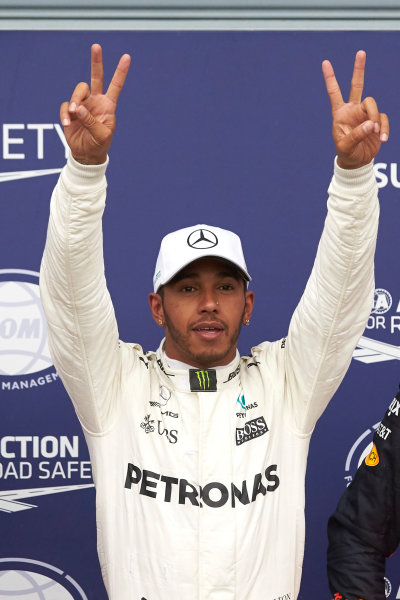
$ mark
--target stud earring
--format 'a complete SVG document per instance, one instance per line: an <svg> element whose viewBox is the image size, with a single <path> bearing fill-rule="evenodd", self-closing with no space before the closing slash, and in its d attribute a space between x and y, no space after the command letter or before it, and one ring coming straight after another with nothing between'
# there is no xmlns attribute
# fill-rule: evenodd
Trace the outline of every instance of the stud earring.
<svg viewBox="0 0 400 600"><path fill-rule="evenodd" d="M246 319L244 324L247 326L250 324L250 320L248 319Z"/></svg>
<svg viewBox="0 0 400 600"><path fill-rule="evenodd" d="M161 318L159 318L158 321L159 325L162 326L163 326L163 322Z"/></svg>

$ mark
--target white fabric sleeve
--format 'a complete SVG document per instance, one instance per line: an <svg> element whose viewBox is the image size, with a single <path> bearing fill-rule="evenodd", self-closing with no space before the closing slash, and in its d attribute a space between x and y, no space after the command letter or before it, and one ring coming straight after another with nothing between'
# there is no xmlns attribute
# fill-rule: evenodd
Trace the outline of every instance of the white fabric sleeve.
<svg viewBox="0 0 400 600"><path fill-rule="evenodd" d="M343 378L351 360L353 351L364 329L373 304L374 282L374 259L379 213L376 182L372 163L356 170L343 170L335 162L334 176L329 188L328 212L312 272L302 297L291 319L286 346L286 383L291 414L294 420L294 428L301 433L310 433Z"/></svg>
<svg viewBox="0 0 400 600"><path fill-rule="evenodd" d="M42 261L40 282L41 298L47 320L50 352L55 366L73 403L82 426L91 434L102 433L110 427L115 411L120 368L120 356L117 325L111 300L106 285L104 272L101 218L104 210L106 194L105 170L107 165L83 166L70 157L61 174L52 196L46 245Z"/></svg>

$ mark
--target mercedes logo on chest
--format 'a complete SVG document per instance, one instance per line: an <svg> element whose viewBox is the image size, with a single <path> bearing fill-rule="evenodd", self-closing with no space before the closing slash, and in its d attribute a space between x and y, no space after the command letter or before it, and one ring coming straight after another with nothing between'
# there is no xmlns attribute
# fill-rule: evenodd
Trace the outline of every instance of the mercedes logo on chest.
<svg viewBox="0 0 400 600"><path fill-rule="evenodd" d="M188 237L187 242L190 247L194 249L209 249L215 247L218 243L218 238L214 233L209 230L205 229L199 229L192 232Z"/></svg>

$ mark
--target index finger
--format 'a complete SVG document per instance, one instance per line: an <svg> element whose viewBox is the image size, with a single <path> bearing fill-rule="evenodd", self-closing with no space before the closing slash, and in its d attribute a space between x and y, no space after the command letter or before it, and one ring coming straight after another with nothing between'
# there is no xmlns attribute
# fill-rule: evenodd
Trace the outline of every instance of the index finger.
<svg viewBox="0 0 400 600"><path fill-rule="evenodd" d="M103 72L102 51L102 47L98 44L93 44L91 48L91 92L94 94L102 94L103 90Z"/></svg>
<svg viewBox="0 0 400 600"><path fill-rule="evenodd" d="M340 88L337 82L332 65L329 60L324 60L322 64L322 69L327 91L331 104L332 112L344 104L343 99Z"/></svg>
<svg viewBox="0 0 400 600"><path fill-rule="evenodd" d="M361 101L364 84L364 77L365 69L366 55L365 51L361 50L357 52L355 59L352 79L349 98L349 102L359 102Z"/></svg>
<svg viewBox="0 0 400 600"><path fill-rule="evenodd" d="M121 92L124 85L129 68L131 60L130 54L124 54L120 59L112 79L107 90L106 94L109 98L116 103Z"/></svg>

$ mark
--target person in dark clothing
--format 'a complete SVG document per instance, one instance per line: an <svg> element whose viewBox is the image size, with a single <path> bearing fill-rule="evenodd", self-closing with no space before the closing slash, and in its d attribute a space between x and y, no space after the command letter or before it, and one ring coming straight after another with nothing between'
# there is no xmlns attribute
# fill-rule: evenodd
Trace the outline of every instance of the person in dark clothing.
<svg viewBox="0 0 400 600"><path fill-rule="evenodd" d="M371 451L360 466L352 482L343 494L335 511L328 521L328 535L329 541L327 563L329 586L336 600L385 600L385 586L384 579L386 558L393 554L400 541L400 390L391 402L385 415L375 432Z"/></svg>

